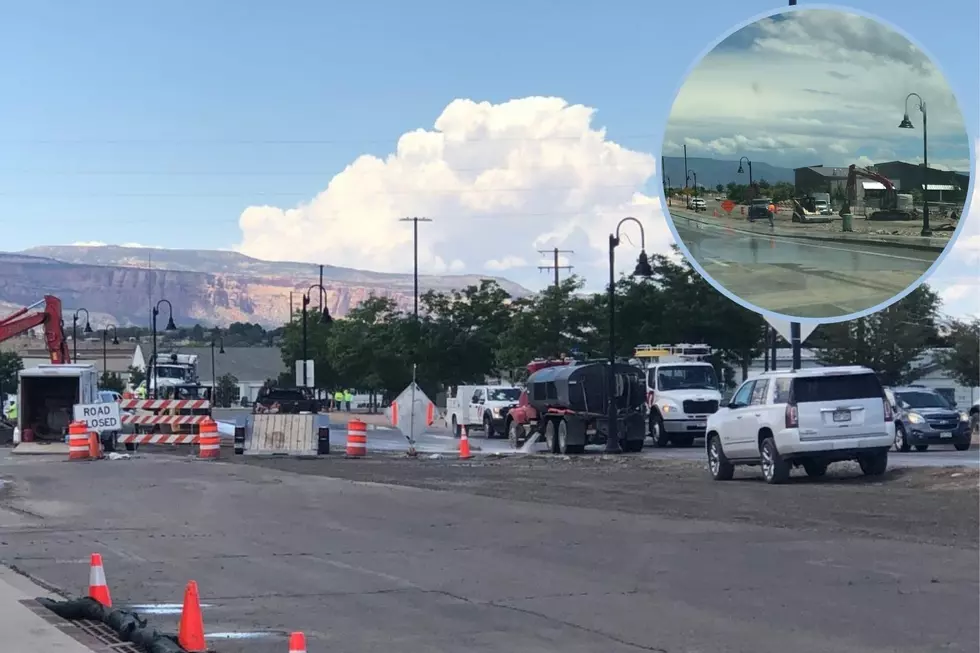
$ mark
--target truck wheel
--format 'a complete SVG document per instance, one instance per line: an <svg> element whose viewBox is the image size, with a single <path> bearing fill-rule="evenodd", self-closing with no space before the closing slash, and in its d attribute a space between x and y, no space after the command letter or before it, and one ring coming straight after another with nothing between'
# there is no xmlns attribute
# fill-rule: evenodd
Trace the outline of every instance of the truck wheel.
<svg viewBox="0 0 980 653"><path fill-rule="evenodd" d="M731 480L734 475L734 467L724 454L721 444L720 439L717 435L712 435L709 439L707 450L708 455L709 469L714 480L724 481Z"/></svg>
<svg viewBox="0 0 980 653"><path fill-rule="evenodd" d="M584 452L584 445L568 444L568 428L566 420L560 419L558 426L558 447L559 453L566 455L577 455Z"/></svg>
<svg viewBox="0 0 980 653"><path fill-rule="evenodd" d="M453 437L458 438L460 434L459 430L459 426L455 415L453 415L451 419L451 428Z"/></svg>
<svg viewBox="0 0 980 653"><path fill-rule="evenodd" d="M880 476L884 474L887 469L888 455L888 451L883 451L870 454L863 454L858 457L858 462L864 475L869 476Z"/></svg>
<svg viewBox="0 0 980 653"><path fill-rule="evenodd" d="M660 448L668 447L667 446L670 440L664 428L663 420L662 416L658 414L654 414L651 418L650 423L650 434L655 445Z"/></svg>
<svg viewBox="0 0 980 653"><path fill-rule="evenodd" d="M805 459L801 462L807 475L807 476L815 478L819 477L823 477L826 473L828 466L826 462L810 459Z"/></svg>
<svg viewBox="0 0 980 653"><path fill-rule="evenodd" d="M970 450L971 442L967 441L966 442L956 443L954 446L957 451L965 451Z"/></svg>
<svg viewBox="0 0 980 653"><path fill-rule="evenodd" d="M522 424L518 424L515 420L508 420L507 427L508 438L510 446L514 449L518 449L525 441L527 437L527 433L525 428Z"/></svg>
<svg viewBox="0 0 980 653"><path fill-rule="evenodd" d="M777 449L773 437L768 437L763 442L760 449L760 461L764 477L767 483L772 484L780 484L786 482L790 474L790 465L782 458Z"/></svg>
<svg viewBox="0 0 980 653"><path fill-rule="evenodd" d="M556 420L552 419L548 419L546 423L544 433L549 452L556 455L559 451L559 447L556 424Z"/></svg>
<svg viewBox="0 0 980 653"><path fill-rule="evenodd" d="M490 439L497 437L493 426L492 420L489 414L486 414L483 419L483 427L485 434L485 438Z"/></svg>
<svg viewBox="0 0 980 653"><path fill-rule="evenodd" d="M901 452L909 452L911 448L904 429L901 424L895 424L896 430L894 445L895 450Z"/></svg>

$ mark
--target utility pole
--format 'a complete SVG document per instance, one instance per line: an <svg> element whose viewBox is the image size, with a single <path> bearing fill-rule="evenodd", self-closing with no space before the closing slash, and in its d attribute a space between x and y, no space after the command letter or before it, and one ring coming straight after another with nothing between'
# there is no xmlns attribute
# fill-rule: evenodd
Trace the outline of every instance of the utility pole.
<svg viewBox="0 0 980 653"><path fill-rule="evenodd" d="M561 356L561 312L559 304L560 293L560 270L573 270L573 265L560 265L560 254L573 254L573 250L562 250L556 247L552 250L538 250L538 254L545 255L551 253L553 256L553 263L549 265L538 265L539 271L553 271L554 275L553 284L555 296L555 313L554 317L555 347L555 356Z"/></svg>
<svg viewBox="0 0 980 653"><path fill-rule="evenodd" d="M538 265L539 271L544 271L553 270L554 274L554 285L557 289L560 285L560 270L571 270L574 266L570 265L560 266L560 254L573 254L574 250L561 250L557 247L552 250L538 250L538 253L542 255L553 254L553 263L550 265Z"/></svg>
<svg viewBox="0 0 980 653"><path fill-rule="evenodd" d="M690 179L688 163L687 150L686 144L684 144L683 149L684 162L685 172L685 184L684 186L685 190L689 187L689 183Z"/></svg>
<svg viewBox="0 0 980 653"><path fill-rule="evenodd" d="M413 295L414 301L414 317L417 324L419 316L418 305L419 294L418 271L418 226L419 222L432 222L431 219L423 217L406 217L399 220L401 222L413 222L414 271L413 275L414 281L414 291Z"/></svg>
<svg viewBox="0 0 980 653"><path fill-rule="evenodd" d="M319 267L319 284L322 289L323 286L323 274L324 266L321 264ZM319 310L322 315L323 309L324 293L319 291Z"/></svg>

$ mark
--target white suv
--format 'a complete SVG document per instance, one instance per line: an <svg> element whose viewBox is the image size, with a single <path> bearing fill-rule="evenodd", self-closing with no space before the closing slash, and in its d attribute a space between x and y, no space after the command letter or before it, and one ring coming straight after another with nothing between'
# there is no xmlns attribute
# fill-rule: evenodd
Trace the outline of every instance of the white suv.
<svg viewBox="0 0 980 653"><path fill-rule="evenodd" d="M711 475L717 480L731 480L736 465L761 466L765 480L773 485L788 480L792 467L803 467L809 476L822 476L830 463L856 459L865 475L882 475L886 470L893 433L891 408L879 380L871 369L857 366L767 372L745 382L737 389L728 405L709 417L707 422L706 449Z"/></svg>

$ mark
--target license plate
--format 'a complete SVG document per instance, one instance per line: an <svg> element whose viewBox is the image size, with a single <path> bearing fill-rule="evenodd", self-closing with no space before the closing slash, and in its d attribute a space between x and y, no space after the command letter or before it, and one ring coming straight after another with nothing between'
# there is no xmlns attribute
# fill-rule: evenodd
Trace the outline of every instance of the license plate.
<svg viewBox="0 0 980 653"><path fill-rule="evenodd" d="M944 439L953 437L953 433L949 432L940 432L940 437Z"/></svg>
<svg viewBox="0 0 980 653"><path fill-rule="evenodd" d="M851 420L851 412L848 410L835 410L833 414L833 422L846 422Z"/></svg>

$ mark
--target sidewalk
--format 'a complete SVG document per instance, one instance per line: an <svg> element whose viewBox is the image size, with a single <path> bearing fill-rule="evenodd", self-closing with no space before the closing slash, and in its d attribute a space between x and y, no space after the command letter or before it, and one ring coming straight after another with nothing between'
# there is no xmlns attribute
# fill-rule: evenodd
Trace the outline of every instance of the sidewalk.
<svg viewBox="0 0 980 653"><path fill-rule="evenodd" d="M770 235L827 242L858 243L940 252L950 243L950 237L932 237L887 235L853 232L831 231L824 225L819 225L824 228L806 231L807 226L792 223L788 215L781 213L774 228L770 228L767 222L750 223L745 219L735 219L708 215L673 207L668 212L702 224L727 228L739 232L764 235ZM836 225L841 221L835 217ZM883 228L888 223L882 223Z"/></svg>
<svg viewBox="0 0 980 653"><path fill-rule="evenodd" d="M94 649L84 645L60 629L56 624L65 622L51 612L51 621L41 615L48 612L42 608L35 606L39 613L21 602L43 596L59 598L26 578L4 566L0 565L0 632L3 636L2 651L7 653L93 653ZM101 650L110 651L106 646Z"/></svg>

